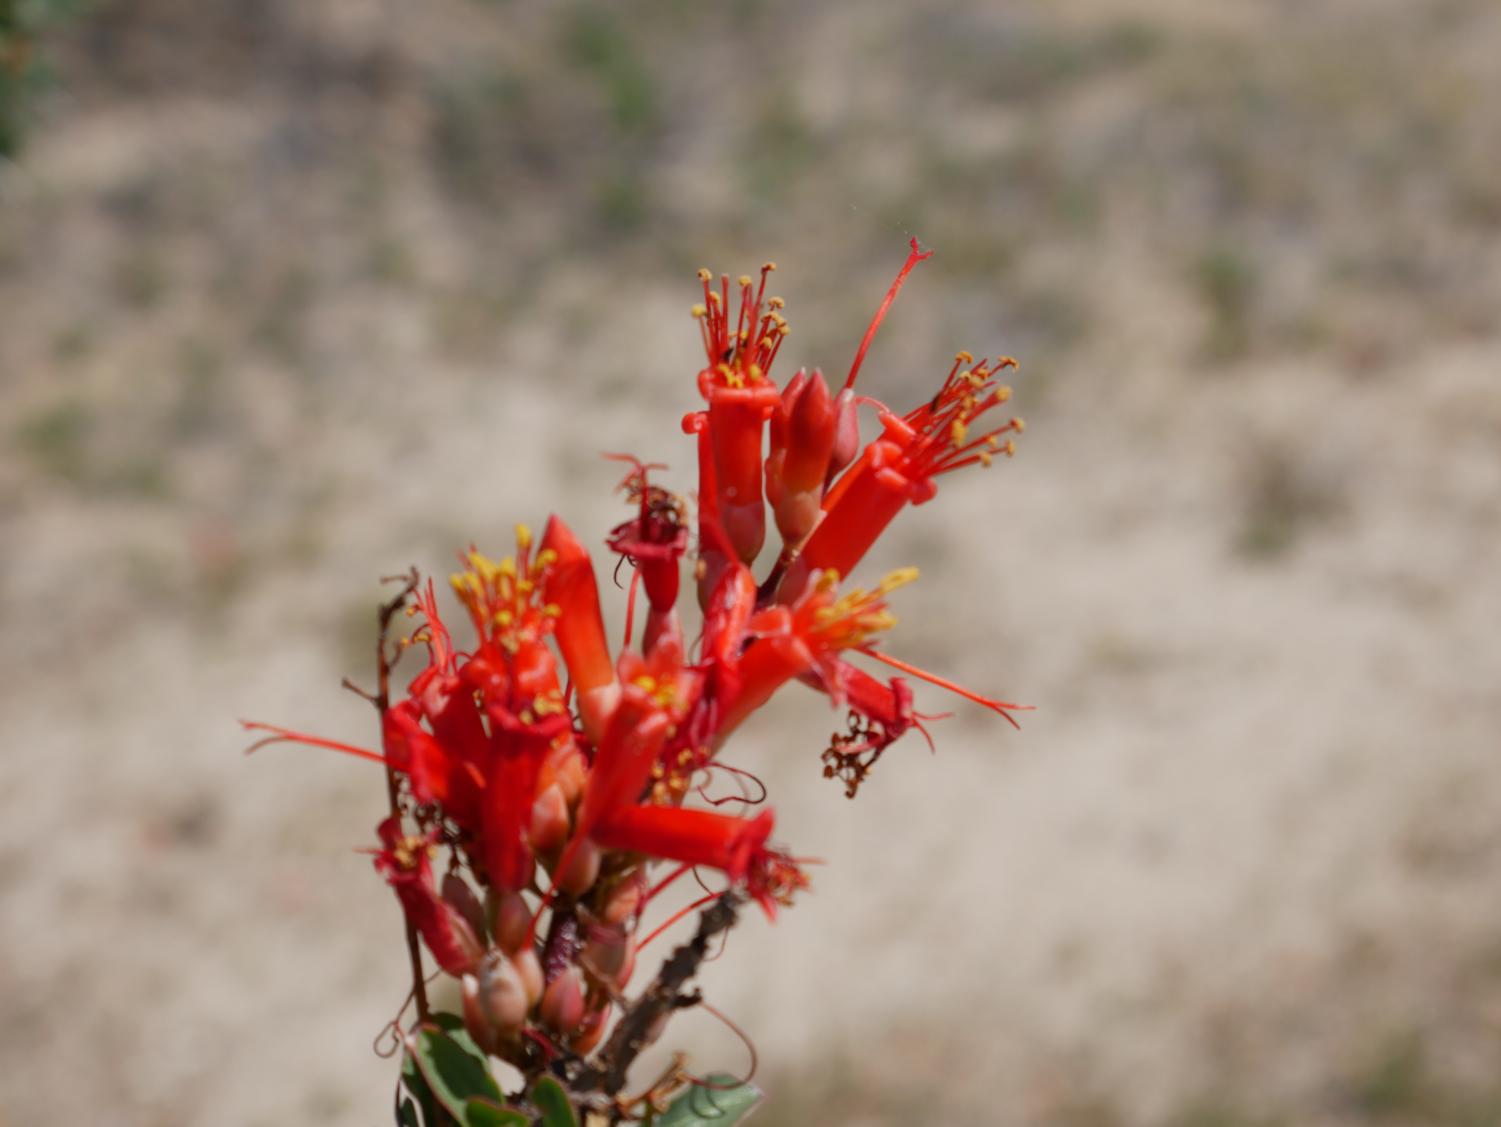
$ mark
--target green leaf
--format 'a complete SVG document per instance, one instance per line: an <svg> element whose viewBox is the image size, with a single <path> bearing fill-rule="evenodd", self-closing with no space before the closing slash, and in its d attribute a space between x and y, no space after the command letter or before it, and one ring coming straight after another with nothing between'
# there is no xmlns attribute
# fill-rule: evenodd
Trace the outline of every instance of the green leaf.
<svg viewBox="0 0 1501 1127"><path fill-rule="evenodd" d="M695 1085L676 1099L663 1114L655 1119L654 1127L728 1127L743 1120L762 1099L762 1091L751 1083L739 1083L736 1077L718 1072L705 1078L713 1087Z"/></svg>
<svg viewBox="0 0 1501 1127"><path fill-rule="evenodd" d="M479 1098L473 1098L466 1103L463 1121L465 1127L529 1127L532 1121L528 1115L511 1108L503 1107Z"/></svg>
<svg viewBox="0 0 1501 1127"><path fill-rule="evenodd" d="M422 1120L419 1116L416 1103L409 1097L399 1099L396 1111L396 1119L397 1127L422 1127Z"/></svg>
<svg viewBox="0 0 1501 1127"><path fill-rule="evenodd" d="M580 1127L577 1115L562 1086L553 1078L544 1076L534 1083L529 1094L532 1101L542 1113L543 1127Z"/></svg>
<svg viewBox="0 0 1501 1127"><path fill-rule="evenodd" d="M397 1122L400 1127L430 1127L438 1121L437 1101L418 1068L415 1059L409 1054L403 1054L401 1081L397 1094ZM402 1087L408 1093L403 1100Z"/></svg>
<svg viewBox="0 0 1501 1127"><path fill-rule="evenodd" d="M503 1097L488 1068L485 1056L461 1028L445 1030L452 1015L435 1015L435 1022L418 1028L413 1034L409 1055L432 1094L454 1118L466 1123L467 1106L476 1096L500 1105Z"/></svg>

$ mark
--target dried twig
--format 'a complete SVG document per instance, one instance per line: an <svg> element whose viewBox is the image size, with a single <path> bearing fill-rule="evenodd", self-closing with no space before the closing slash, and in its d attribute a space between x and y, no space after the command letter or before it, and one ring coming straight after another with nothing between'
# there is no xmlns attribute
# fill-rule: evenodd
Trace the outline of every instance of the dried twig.
<svg viewBox="0 0 1501 1127"><path fill-rule="evenodd" d="M652 984L623 1015L593 1063L588 1065L573 1078L572 1086L576 1094L599 1092L612 1097L624 1088L629 1070L636 1058L655 1038L661 1025L674 1010L698 1004L700 997L696 992L684 993L683 989L696 974L708 952L711 939L735 925L744 897L738 892L726 892L701 914L697 932L692 940L677 948L661 968Z"/></svg>

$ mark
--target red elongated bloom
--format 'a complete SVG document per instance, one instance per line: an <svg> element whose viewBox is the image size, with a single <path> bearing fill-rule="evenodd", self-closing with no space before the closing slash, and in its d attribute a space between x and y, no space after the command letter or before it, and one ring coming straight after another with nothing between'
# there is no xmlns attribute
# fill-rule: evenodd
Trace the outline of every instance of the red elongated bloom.
<svg viewBox="0 0 1501 1127"><path fill-rule="evenodd" d="M1022 432L1024 422L1015 416L981 433L974 434L976 421L994 408L1009 401L1011 389L995 380L995 374L1016 363L1009 358L976 364L969 353L960 353L939 392L929 401L903 416L882 409L883 436L872 442L856 462L830 489L822 502L823 517L781 583L779 599L794 598L813 572L828 568L848 575L906 504L923 504L936 494L935 477L974 464L989 465L995 454L1012 455L1015 447L1008 435Z"/></svg>
<svg viewBox="0 0 1501 1127"><path fill-rule="evenodd" d="M748 276L739 278L739 310L733 328L729 318L729 276L721 276L719 290L712 289L710 271L700 270L705 302L692 310L702 329L706 363L698 378L700 392L708 403L707 426L714 471L715 502L723 529L738 556L746 563L754 562L765 540L765 512L762 491L762 438L767 421L780 404L779 392L769 378L771 366L789 329L779 310L784 306L780 298L765 295L766 279L776 265L767 262L761 270L759 285Z"/></svg>
<svg viewBox="0 0 1501 1127"><path fill-rule="evenodd" d="M756 856L763 851L774 826L774 817L770 809L751 819L702 810L650 805L634 805L615 810L594 832L600 845L694 865L702 865L723 871L733 883L744 881Z"/></svg>
<svg viewBox="0 0 1501 1127"><path fill-rule="evenodd" d="M579 698L579 708L586 733L598 740L619 696L599 602L598 587L589 555L565 523L553 516L544 531L543 550L553 556L542 590L549 605L558 607L557 643Z"/></svg>
<svg viewBox="0 0 1501 1127"><path fill-rule="evenodd" d="M837 577L825 571L793 607L774 606L757 613L747 624L747 632L755 640L746 648L735 669L736 693L725 705L719 720L718 740L722 740L751 713L763 705L784 683L811 670L830 680L837 677L836 655L841 651L865 645L873 635L890 627L896 621L886 608L886 595L917 577L916 568L894 571L872 592L857 587L837 595Z"/></svg>
<svg viewBox="0 0 1501 1127"><path fill-rule="evenodd" d="M434 958L445 971L456 976L471 972L478 966L483 950L473 930L459 912L440 898L435 885L430 860L434 840L431 836L409 837L402 833L399 819L392 817L381 822L377 831L383 846L375 855L375 867L393 888L407 917L416 929Z"/></svg>

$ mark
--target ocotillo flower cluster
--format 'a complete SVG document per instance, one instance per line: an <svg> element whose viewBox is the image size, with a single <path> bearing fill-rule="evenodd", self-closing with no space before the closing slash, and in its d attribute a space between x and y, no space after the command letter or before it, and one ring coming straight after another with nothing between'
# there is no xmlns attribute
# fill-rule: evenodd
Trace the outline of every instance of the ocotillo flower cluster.
<svg viewBox="0 0 1501 1127"><path fill-rule="evenodd" d="M537 1051L586 1055L598 1044L633 972L652 902L675 878L704 868L772 914L808 882L796 858L772 844L773 812L733 814L707 802L706 784L718 770L745 774L724 761L728 737L783 686L796 680L824 694L849 718L823 752L823 774L840 779L851 796L884 749L914 726L926 737L907 677L931 680L1009 718L1013 706L972 694L883 653L877 643L893 622L887 600L916 570L896 571L869 588L845 582L901 510L933 499L939 475L1010 453L1023 422L997 411L1011 395L998 378L1014 361L960 355L912 409L900 413L855 389L862 360L891 301L921 254L916 242L866 334L842 387L833 392L820 371L799 371L779 388L771 371L789 331L780 299L765 292L772 265L737 283L702 270L702 302L694 306L706 357L696 380L705 405L682 420L697 446L697 511L650 479L655 466L630 459L624 486L633 514L604 540L610 553L633 568L623 646L608 643L592 555L563 521L552 516L539 538L519 526L514 553L497 560L471 549L449 583L473 626L467 649L456 644L430 581L411 590L409 645L424 648L427 662L397 700L382 699L382 747L373 751L260 724L272 736L332 748L385 763L393 780L393 813L379 825L375 862L432 958L461 984L464 1024L480 1047L523 1068L534 1067ZM679 606L684 591L696 593L703 628L690 643ZM758 575L766 549L768 508L781 546ZM856 662L863 657L896 669L886 680ZM874 417L879 431L861 446L861 413Z"/></svg>

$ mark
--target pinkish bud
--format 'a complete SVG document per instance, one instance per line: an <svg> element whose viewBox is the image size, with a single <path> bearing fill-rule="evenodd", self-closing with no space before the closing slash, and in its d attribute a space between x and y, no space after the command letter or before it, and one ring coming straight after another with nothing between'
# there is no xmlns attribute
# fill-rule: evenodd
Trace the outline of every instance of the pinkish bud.
<svg viewBox="0 0 1501 1127"><path fill-rule="evenodd" d="M826 480L830 481L854 460L860 449L860 441L857 408L853 389L846 387L835 397L832 408L835 419L835 427Z"/></svg>
<svg viewBox="0 0 1501 1127"><path fill-rule="evenodd" d="M530 822L529 838L533 849L542 852L550 852L559 848L566 842L570 831L568 804L562 786L554 782L538 795L533 805Z"/></svg>
<svg viewBox="0 0 1501 1127"><path fill-rule="evenodd" d="M580 961L585 968L606 981L618 985L620 974L624 968L632 945L622 928L594 927L591 931L590 936L583 949Z"/></svg>
<svg viewBox="0 0 1501 1127"><path fill-rule="evenodd" d="M803 493L816 490L821 493L835 439L837 417L822 373L816 370L801 389L801 393L789 409L787 436L787 454L783 469L783 478L786 489L792 493Z"/></svg>
<svg viewBox="0 0 1501 1127"><path fill-rule="evenodd" d="M596 1048L602 1039L608 1023L612 1005L607 1001L601 1007L586 1014L579 1030L568 1042L570 1049L580 1056L586 1056Z"/></svg>
<svg viewBox="0 0 1501 1127"><path fill-rule="evenodd" d="M566 967L547 985L540 1004L539 1015L543 1023L552 1029L563 1034L571 1033L578 1029L584 1016L585 1006L582 975L577 967Z"/></svg>
<svg viewBox="0 0 1501 1127"><path fill-rule="evenodd" d="M602 857L600 848L590 839L584 839L573 849L566 870L555 873L555 882L560 889L575 896L581 896L593 886L599 874Z"/></svg>
<svg viewBox="0 0 1501 1127"><path fill-rule="evenodd" d="M478 975L477 1003L480 1011L501 1034L513 1032L524 1023L531 1006L522 977L514 963L501 952L492 950L482 963Z"/></svg>
<svg viewBox="0 0 1501 1127"><path fill-rule="evenodd" d="M540 961L534 949L529 946L524 946L510 956L520 976L530 1005L536 1005L541 998L544 990L544 977Z"/></svg>
<svg viewBox="0 0 1501 1127"><path fill-rule="evenodd" d="M501 949L509 953L515 952L524 944L531 925L532 911L520 892L496 890L492 888L487 896L488 912L492 933Z"/></svg>
<svg viewBox="0 0 1501 1127"><path fill-rule="evenodd" d="M608 925L620 925L635 917L640 910L645 893L645 885L642 876L636 872L617 883L606 895L599 917Z"/></svg>
<svg viewBox="0 0 1501 1127"><path fill-rule="evenodd" d="M486 922L484 909L476 894L462 876L455 871L450 871L444 876L441 887L441 894L444 901L461 916L471 929L478 943L483 943L486 932Z"/></svg>
<svg viewBox="0 0 1501 1127"><path fill-rule="evenodd" d="M481 1050L488 1054L496 1051L499 1039L497 1031L483 1011L479 1001L480 989L479 980L475 975L465 974L461 979L462 1014L465 1028Z"/></svg>

